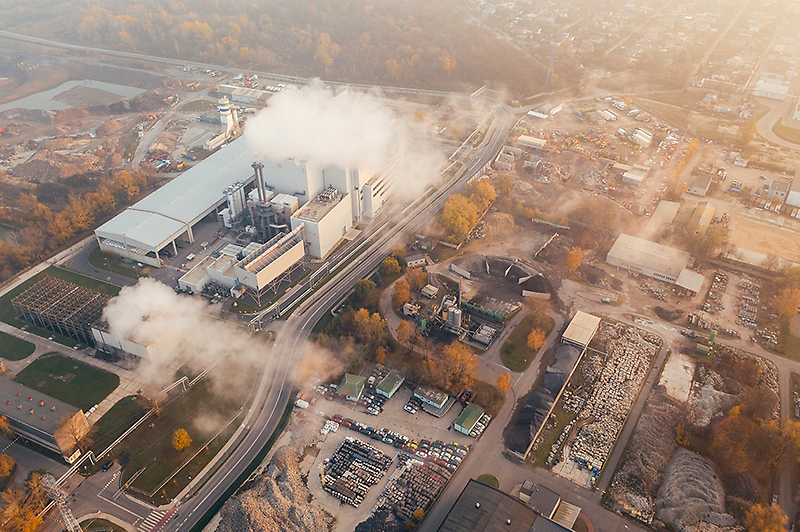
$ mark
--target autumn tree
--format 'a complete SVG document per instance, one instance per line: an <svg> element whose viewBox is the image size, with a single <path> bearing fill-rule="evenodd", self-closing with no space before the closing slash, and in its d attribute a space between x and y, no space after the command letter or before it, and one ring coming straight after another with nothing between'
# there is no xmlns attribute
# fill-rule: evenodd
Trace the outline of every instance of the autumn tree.
<svg viewBox="0 0 800 532"><path fill-rule="evenodd" d="M787 517L779 505L773 504L768 506L759 504L754 504L745 512L744 521L744 525L748 532L784 532L787 521Z"/></svg>
<svg viewBox="0 0 800 532"><path fill-rule="evenodd" d="M360 308L355 314L353 319L356 337L362 342L368 346L373 347L379 344L383 338L385 333L385 322L381 316L377 313L370 314L368 310L364 308Z"/></svg>
<svg viewBox="0 0 800 532"><path fill-rule="evenodd" d="M383 346L379 346L376 350L376 361L380 364L385 364L387 359L387 355L388 355L386 348Z"/></svg>
<svg viewBox="0 0 800 532"><path fill-rule="evenodd" d="M797 313L800 306L800 288L790 288L788 287L783 289L773 298L772 305L776 313L783 318L787 318Z"/></svg>
<svg viewBox="0 0 800 532"><path fill-rule="evenodd" d="M569 271L572 272L576 271L581 264L583 259L583 254L581 248L577 247L573 247L569 252L566 259L566 264Z"/></svg>
<svg viewBox="0 0 800 532"><path fill-rule="evenodd" d="M420 268L409 268L406 273L406 277L408 281L411 290L420 291L427 283L427 273Z"/></svg>
<svg viewBox="0 0 800 532"><path fill-rule="evenodd" d="M452 394L456 394L465 388L471 388L474 382L477 366L477 358L469 348L460 342L453 342L426 359L425 364L426 373L425 377L434 386L446 390Z"/></svg>
<svg viewBox="0 0 800 532"><path fill-rule="evenodd" d="M496 200L497 196L495 189L487 179L481 179L470 184L466 191L468 192L470 201L481 211L485 210Z"/></svg>
<svg viewBox="0 0 800 532"><path fill-rule="evenodd" d="M401 343L407 343L411 341L414 332L413 328L407 320L402 320L398 326L396 330L398 339Z"/></svg>
<svg viewBox="0 0 800 532"><path fill-rule="evenodd" d="M421 508L417 508L413 513L413 517L417 522L421 522L424 518L425 517L425 513L423 509Z"/></svg>
<svg viewBox="0 0 800 532"><path fill-rule="evenodd" d="M533 329L529 334L527 338L527 346L532 350L537 351L545 345L546 339L546 334L544 330L538 329Z"/></svg>
<svg viewBox="0 0 800 532"><path fill-rule="evenodd" d="M191 445L192 440L187 431L182 428L176 429L173 434L172 443L173 448L177 451L181 451L185 449Z"/></svg>
<svg viewBox="0 0 800 532"><path fill-rule="evenodd" d="M410 298L410 289L409 284L406 280L401 278L394 283L394 290L392 298L392 302L394 307L398 309L400 308L408 302Z"/></svg>
<svg viewBox="0 0 800 532"><path fill-rule="evenodd" d="M7 478L12 473L15 466L15 462L13 458L4 453L0 455L0 479Z"/></svg>
<svg viewBox="0 0 800 532"><path fill-rule="evenodd" d="M392 246L391 251L391 255L399 261L404 260L406 255L407 250L405 245L401 243L397 243Z"/></svg>
<svg viewBox="0 0 800 532"><path fill-rule="evenodd" d="M381 266L381 273L385 275L391 275L399 273L401 270L400 265L397 259L393 256L388 256L382 261Z"/></svg>
<svg viewBox="0 0 800 532"><path fill-rule="evenodd" d="M446 73L449 79L451 74L455 69L457 65L455 59L448 53L447 53L439 57L439 61L443 69Z"/></svg>
<svg viewBox="0 0 800 532"><path fill-rule="evenodd" d="M497 384L497 388L501 394L505 394L511 387L511 376L508 372L498 376L496 384Z"/></svg>
<svg viewBox="0 0 800 532"><path fill-rule="evenodd" d="M0 416L0 436L7 438L11 437L13 433L11 429L9 421L7 417L3 415L4 416Z"/></svg>
<svg viewBox="0 0 800 532"><path fill-rule="evenodd" d="M449 231L451 240L456 242L463 240L478 222L478 209L475 204L466 197L460 194L453 194L448 199L443 209L441 217L441 221L446 230Z"/></svg>
<svg viewBox="0 0 800 532"><path fill-rule="evenodd" d="M549 300L539 299L532 296L526 299L526 303L528 312L528 317L530 320L533 327L536 328L545 329L549 322L552 305Z"/></svg>

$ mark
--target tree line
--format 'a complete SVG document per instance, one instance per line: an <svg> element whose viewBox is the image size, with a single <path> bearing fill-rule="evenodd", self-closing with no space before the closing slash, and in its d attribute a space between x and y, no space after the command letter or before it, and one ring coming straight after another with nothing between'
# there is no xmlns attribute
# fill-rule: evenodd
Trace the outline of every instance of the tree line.
<svg viewBox="0 0 800 532"><path fill-rule="evenodd" d="M41 201L50 184L43 184L25 192L13 187L0 187L0 222L10 227L18 228L13 238L0 241L0 281L7 279L30 265L43 259L70 242L79 235L88 231L101 219L116 212L119 207L128 204L145 189L153 186L155 182L153 176L141 170L134 171L122 170L90 183L90 191L80 194L65 187L66 191L60 198L49 198L47 205Z"/></svg>
<svg viewBox="0 0 800 532"><path fill-rule="evenodd" d="M468 23L466 15L455 0L434 0L427 2L397 2L374 0L277 0L269 2L254 2L247 0L218 0L161 2L157 0L91 2L87 0L63 0L54 5L52 1L34 0L23 5L13 1L14 9L0 10L6 30L25 22L25 31L35 28L34 20L49 28L58 28L58 35L42 35L70 42L187 60L272 71L288 75L311 76L354 82L442 89L474 90L488 81L516 93L528 96L541 90L546 70L536 59L495 36L488 28Z"/></svg>

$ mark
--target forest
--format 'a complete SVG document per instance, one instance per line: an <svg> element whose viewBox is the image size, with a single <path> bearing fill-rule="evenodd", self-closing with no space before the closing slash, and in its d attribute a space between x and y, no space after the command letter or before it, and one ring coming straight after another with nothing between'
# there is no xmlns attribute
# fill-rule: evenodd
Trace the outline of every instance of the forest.
<svg viewBox="0 0 800 532"><path fill-rule="evenodd" d="M490 29L471 23L465 5L455 0L408 1L370 0L229 0L170 1L146 0L135 2L110 0L98 3L87 0L33 1L3 0L0 4L0 19L3 29L67 42L242 68L256 69L290 75L363 83L471 91L487 82L521 96L533 95L541 90L547 71L535 58L500 39Z"/></svg>

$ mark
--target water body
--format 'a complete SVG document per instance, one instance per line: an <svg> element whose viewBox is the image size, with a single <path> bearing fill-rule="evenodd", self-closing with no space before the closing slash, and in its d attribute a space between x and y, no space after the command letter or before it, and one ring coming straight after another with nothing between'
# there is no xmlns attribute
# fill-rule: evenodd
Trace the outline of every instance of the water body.
<svg viewBox="0 0 800 532"><path fill-rule="evenodd" d="M37 93L5 104L0 105L0 112L16 108L22 108L32 110L50 110L57 111L74 107L66 103L53 99L57 96L78 86L102 90L114 94L119 95L121 99L129 99L141 94L145 90L135 87L91 80L73 80L63 83L55 88Z"/></svg>

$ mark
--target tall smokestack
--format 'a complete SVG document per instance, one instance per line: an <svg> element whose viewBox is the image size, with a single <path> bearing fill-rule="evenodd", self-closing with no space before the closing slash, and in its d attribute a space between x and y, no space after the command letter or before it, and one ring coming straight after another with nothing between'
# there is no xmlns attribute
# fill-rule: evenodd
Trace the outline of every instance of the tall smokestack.
<svg viewBox="0 0 800 532"><path fill-rule="evenodd" d="M258 191L259 201L264 204L266 200L266 192L263 177L263 164L255 162L251 165L254 170L255 176L255 184Z"/></svg>

